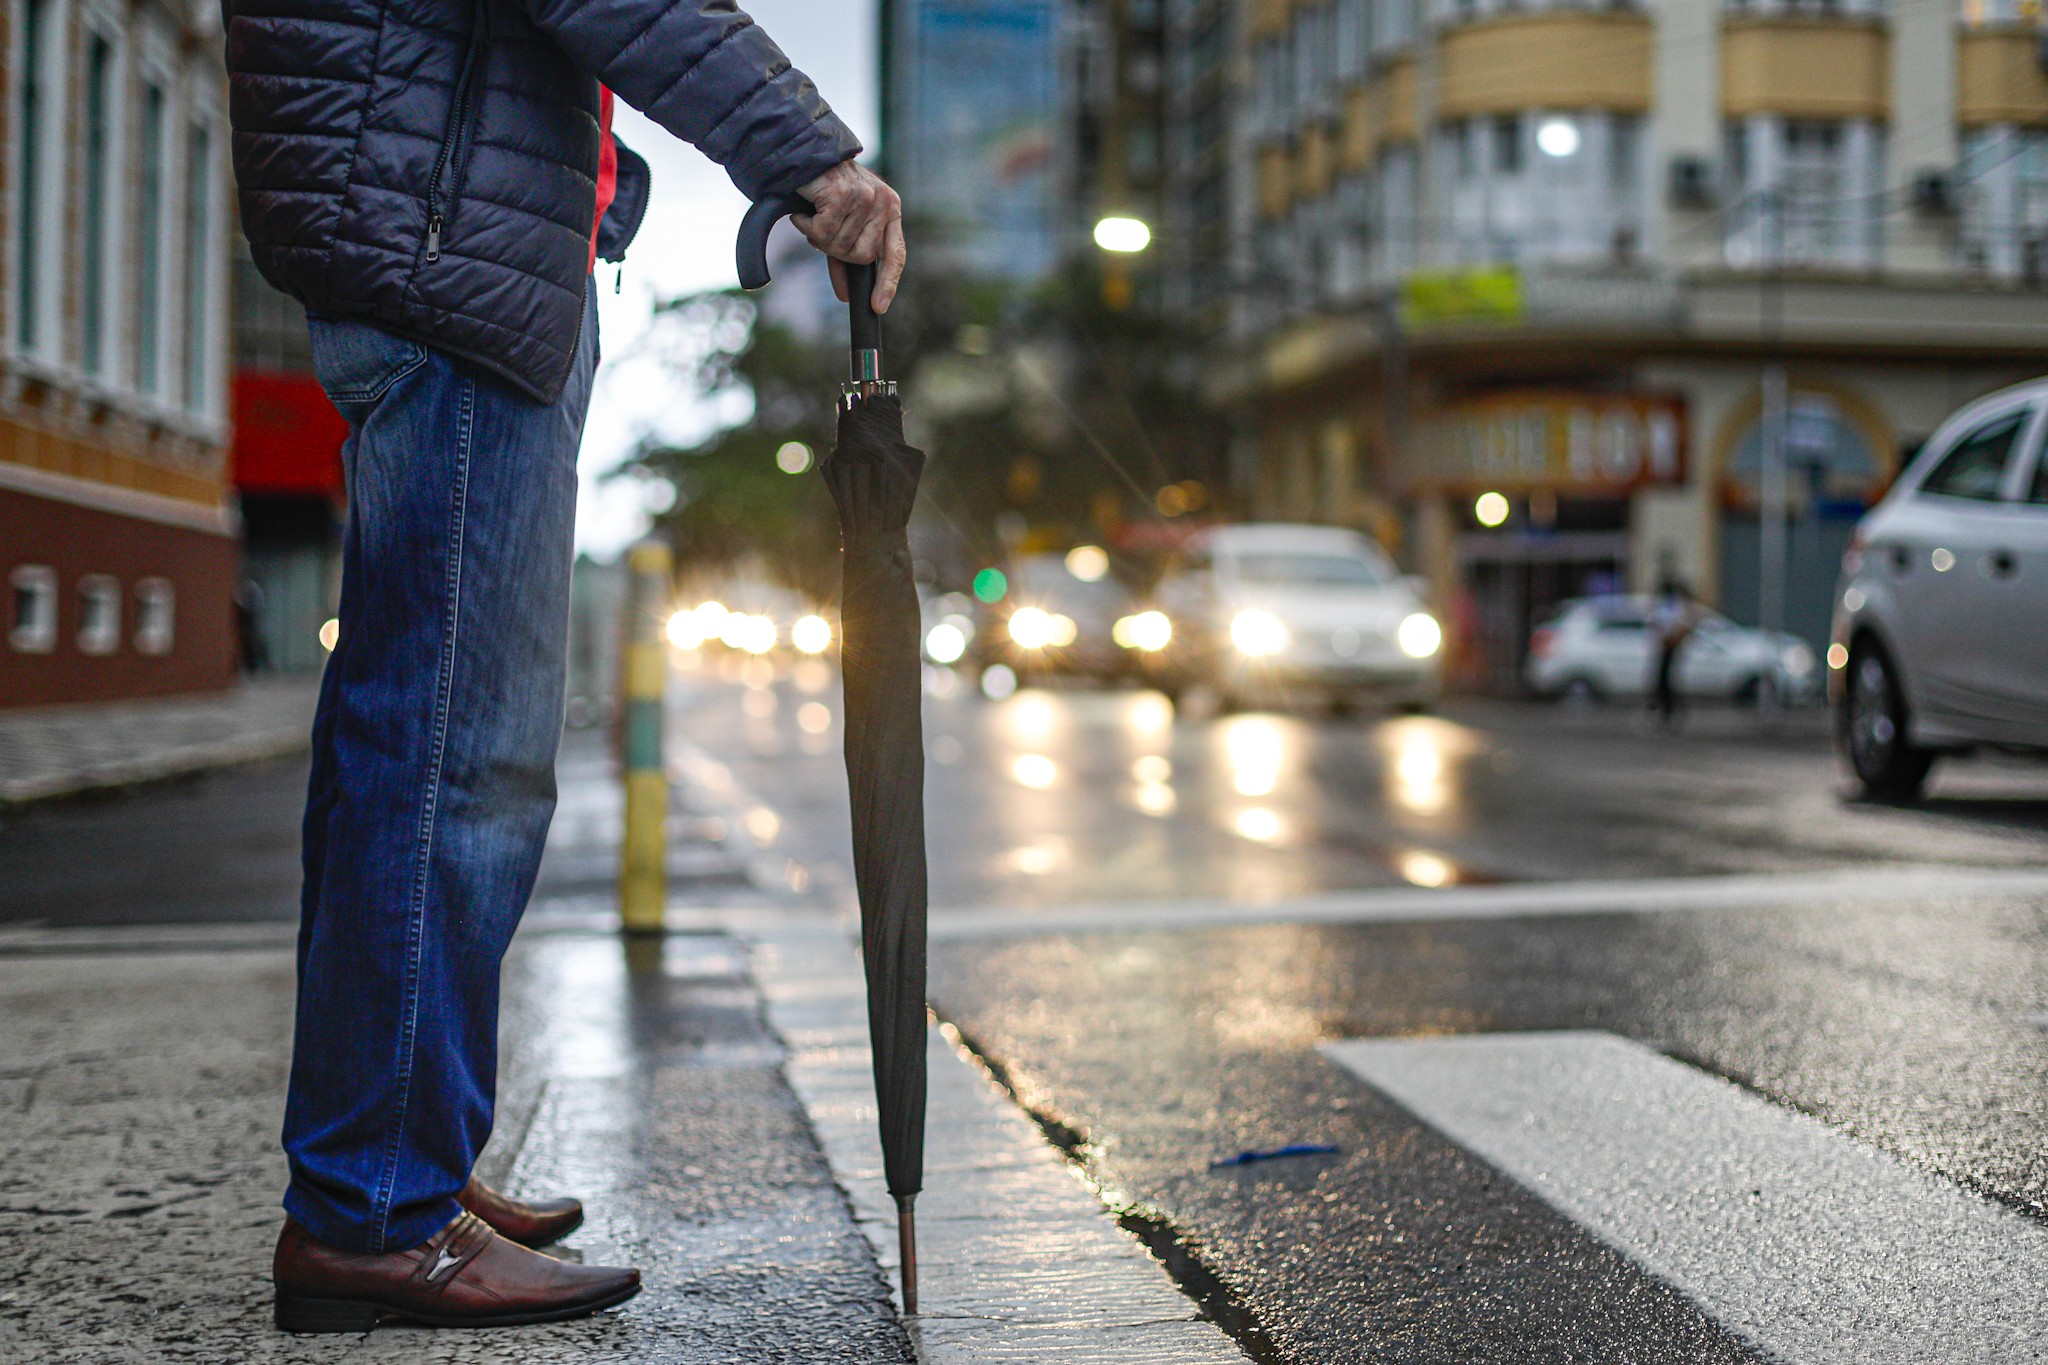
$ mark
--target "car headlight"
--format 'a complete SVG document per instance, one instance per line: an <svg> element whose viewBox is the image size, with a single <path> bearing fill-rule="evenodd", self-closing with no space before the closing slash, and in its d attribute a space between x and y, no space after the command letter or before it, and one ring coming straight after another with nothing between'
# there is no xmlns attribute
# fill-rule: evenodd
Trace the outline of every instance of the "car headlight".
<svg viewBox="0 0 2048 1365"><path fill-rule="evenodd" d="M968 642L966 634L959 626L949 621L942 621L931 628L925 638L925 649L928 656L936 663L947 665L957 662L965 653Z"/></svg>
<svg viewBox="0 0 2048 1365"><path fill-rule="evenodd" d="M1796 677L1804 677L1814 669L1816 661L1812 649L1804 643L1796 643L1785 648L1781 656L1781 664L1787 674Z"/></svg>
<svg viewBox="0 0 2048 1365"><path fill-rule="evenodd" d="M810 655L820 654L830 647L833 636L831 624L819 615L811 614L798 619L791 628L791 642L800 652Z"/></svg>
<svg viewBox="0 0 2048 1365"><path fill-rule="evenodd" d="M1023 607L1012 613L1007 624L1008 634L1013 643L1024 649L1040 649L1051 643L1056 632L1056 624L1052 615L1037 607Z"/></svg>
<svg viewBox="0 0 2048 1365"><path fill-rule="evenodd" d="M1230 635L1233 645L1247 657L1262 657L1277 654L1288 648L1292 641L1291 633L1281 620L1269 612L1258 609L1246 609L1238 613L1231 622Z"/></svg>
<svg viewBox="0 0 2048 1365"><path fill-rule="evenodd" d="M1138 613L1118 618L1112 628L1112 640L1122 648L1150 652L1162 651L1171 641L1173 632L1171 621L1162 611L1151 609Z"/></svg>
<svg viewBox="0 0 2048 1365"><path fill-rule="evenodd" d="M1427 612L1414 612L1404 618L1397 629L1396 642L1401 651L1410 658L1420 660L1434 656L1441 647L1443 639L1442 628L1436 619Z"/></svg>
<svg viewBox="0 0 2048 1365"><path fill-rule="evenodd" d="M765 614L742 616L743 624L738 647L753 655L764 655L773 650L778 642L779 630L773 619Z"/></svg>

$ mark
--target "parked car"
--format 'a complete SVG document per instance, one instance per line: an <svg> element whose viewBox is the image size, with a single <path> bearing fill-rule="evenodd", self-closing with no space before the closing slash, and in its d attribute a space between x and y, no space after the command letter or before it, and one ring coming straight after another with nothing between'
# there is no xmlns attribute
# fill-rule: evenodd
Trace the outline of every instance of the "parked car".
<svg viewBox="0 0 2048 1365"><path fill-rule="evenodd" d="M1829 679L1842 755L1866 794L1883 799L1909 799L1918 794L1937 758L1981 746L2048 751L2048 465L2042 455L2044 425L2048 425L2048 377L1991 395L1960 410L1943 423L1884 499L1864 517L1845 556L1833 618Z"/></svg>
<svg viewBox="0 0 2048 1365"><path fill-rule="evenodd" d="M1524 673L1527 686L1538 695L1597 700L1642 697L1652 688L1659 652L1656 600L1651 596L1615 594L1565 600L1533 634ZM1697 699L1723 699L1753 705L1772 700L1795 702L1816 700L1821 690L1814 650L1798 637L1743 627L1718 614L1696 608L1697 624L1682 646L1677 661L1676 685L1681 696Z"/></svg>
<svg viewBox="0 0 2048 1365"><path fill-rule="evenodd" d="M1368 699L1423 710L1441 695L1442 626L1424 608L1418 583L1403 577L1374 542L1358 532L1325 526L1264 523L1211 528L1190 539L1171 562L1157 587L1152 611L1133 618L1123 637L1149 679L1175 698L1195 686L1209 686L1228 707L1263 700L1322 699L1342 706Z"/></svg>
<svg viewBox="0 0 2048 1365"><path fill-rule="evenodd" d="M1124 653L1113 640L1114 623L1129 609L1129 591L1103 569L1084 578L1075 572L1068 557L1050 554L1022 556L1012 561L1006 572L1006 592L998 602L982 605L973 634L973 660L981 669L1000 664L1010 667L1020 681L1057 675L1081 676L1107 682L1122 679L1131 671Z"/></svg>

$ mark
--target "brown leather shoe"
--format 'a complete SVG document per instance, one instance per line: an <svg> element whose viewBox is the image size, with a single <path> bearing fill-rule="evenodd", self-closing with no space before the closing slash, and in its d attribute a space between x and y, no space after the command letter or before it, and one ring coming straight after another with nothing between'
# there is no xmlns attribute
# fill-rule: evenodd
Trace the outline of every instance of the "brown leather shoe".
<svg viewBox="0 0 2048 1365"><path fill-rule="evenodd" d="M642 1283L637 1269L588 1266L558 1261L502 1238L476 1215L465 1212L421 1247L380 1255L345 1252L320 1243L294 1221L287 1219L274 1255L275 1321L280 1330L299 1333L357 1333L370 1331L380 1320L400 1320L440 1327L512 1326L581 1317L621 1303L638 1293Z"/></svg>
<svg viewBox="0 0 2048 1365"><path fill-rule="evenodd" d="M557 1241L582 1224L585 1215L581 1203L571 1197L537 1202L515 1200L492 1189L473 1176L458 1196L461 1206L487 1223L501 1235L528 1247L541 1247Z"/></svg>

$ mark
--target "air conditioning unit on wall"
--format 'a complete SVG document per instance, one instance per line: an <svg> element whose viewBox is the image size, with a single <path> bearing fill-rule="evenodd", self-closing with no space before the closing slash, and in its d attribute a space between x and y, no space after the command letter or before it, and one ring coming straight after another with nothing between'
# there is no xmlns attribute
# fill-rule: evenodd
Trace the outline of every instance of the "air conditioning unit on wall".
<svg viewBox="0 0 2048 1365"><path fill-rule="evenodd" d="M1713 163L1706 158L1695 156L1676 156L1670 162L1668 180L1668 199L1674 207L1694 209L1709 209L1715 206L1717 198Z"/></svg>
<svg viewBox="0 0 2048 1365"><path fill-rule="evenodd" d="M1954 181L1946 171L1923 171L1914 176L1910 189L1910 203L1917 212L1929 216L1948 216L1956 211Z"/></svg>

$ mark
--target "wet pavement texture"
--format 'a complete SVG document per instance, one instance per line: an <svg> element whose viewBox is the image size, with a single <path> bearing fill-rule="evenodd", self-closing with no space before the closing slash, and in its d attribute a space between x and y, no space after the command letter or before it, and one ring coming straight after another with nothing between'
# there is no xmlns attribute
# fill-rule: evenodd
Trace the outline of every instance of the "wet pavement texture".
<svg viewBox="0 0 2048 1365"><path fill-rule="evenodd" d="M561 801L534 906L505 963L497 1130L478 1171L517 1193L583 1196L589 1217L560 1254L643 1267L649 1288L623 1308L583 1322L478 1334L383 1327L365 1337L287 1338L271 1329L268 1269L286 1171L277 1143L290 1043L300 763L279 762L98 802L30 810L0 831L0 894L16 915L14 934L0 934L0 1234L0 1358L9 1361L304 1361L343 1358L447 1361L904 1362L911 1354L877 1263L784 1075L785 1058L740 945L716 933L631 942L603 930L613 906L620 803L601 735L581 731L564 743ZM700 906L762 901L713 819L679 807L673 815L673 885ZM33 921L112 928L24 930ZM137 930L141 920L214 920Z"/></svg>
<svg viewBox="0 0 2048 1365"><path fill-rule="evenodd" d="M716 936L682 936L643 947L603 934L522 935L506 966L503 1083L497 1136L479 1169L517 1192L584 1196L590 1219L558 1254L644 1267L649 1288L625 1308L582 1322L488 1334L383 1327L366 1337L288 1338L271 1329L268 1260L286 1171L275 1143L288 1056L292 961L289 949L0 956L0 1199L0 1359L43 1362L401 1360L451 1361L903 1362L910 1352L877 1267L781 1073L782 1047L763 1022L760 999L732 943Z"/></svg>
<svg viewBox="0 0 2048 1365"><path fill-rule="evenodd" d="M92 792L108 792L307 749L318 679L304 675L268 675L239 681L226 691L121 701L17 708L0 711L0 807Z"/></svg>
<svg viewBox="0 0 2048 1365"><path fill-rule="evenodd" d="M1934 903L1907 909L1814 904L1774 911L1079 936L935 949L933 1000L1044 1123L1073 1134L1089 1174L1140 1213L1174 1228L1290 1360L1700 1361L1742 1358L1743 1350L1689 1305L1558 1213L1315 1052L1326 1040L1596 1029L1637 1040L2038 1218L2048 1206L2048 1162L2040 1143L2048 1045L2036 1012L2048 979L2048 938L2034 903ZM1293 1143L1332 1143L1341 1152L1211 1171L1217 1157Z"/></svg>
<svg viewBox="0 0 2048 1365"><path fill-rule="evenodd" d="M58 927L297 920L298 916L300 829L309 762L301 755L200 774L129 792L0 812L0 922ZM613 911L621 808L605 731L581 728L565 734L558 769L560 796L533 902L547 910ZM672 886L696 905L756 896L745 866L728 847L718 819L680 809L672 813L669 868Z"/></svg>

